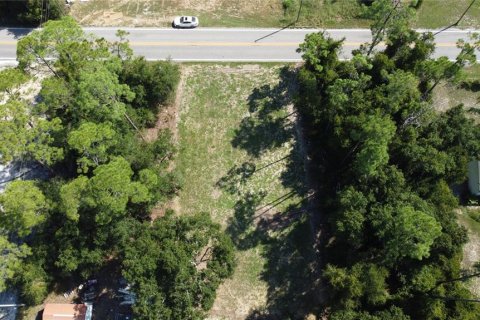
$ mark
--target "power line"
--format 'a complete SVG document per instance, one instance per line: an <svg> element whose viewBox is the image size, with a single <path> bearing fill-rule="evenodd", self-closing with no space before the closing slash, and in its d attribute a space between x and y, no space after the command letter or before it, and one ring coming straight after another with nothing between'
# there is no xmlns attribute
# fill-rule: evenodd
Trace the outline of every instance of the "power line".
<svg viewBox="0 0 480 320"><path fill-rule="evenodd" d="M434 36L453 27L458 26L458 25L464 17L466 14L476 1L477 0L472 0L472 2L470 4L457 21L454 23L435 33Z"/></svg>
<svg viewBox="0 0 480 320"><path fill-rule="evenodd" d="M297 23L299 19L303 3L303 0L301 0L300 3L300 4L297 16L295 23Z"/></svg>

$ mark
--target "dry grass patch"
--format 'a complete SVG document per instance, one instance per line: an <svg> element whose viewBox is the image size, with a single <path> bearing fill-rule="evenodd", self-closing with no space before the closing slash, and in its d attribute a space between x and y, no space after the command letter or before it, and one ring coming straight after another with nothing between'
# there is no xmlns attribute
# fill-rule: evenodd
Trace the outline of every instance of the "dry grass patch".
<svg viewBox="0 0 480 320"><path fill-rule="evenodd" d="M165 27L170 26L174 16L181 15L198 15L203 26L219 25L224 26L248 26L248 23L254 23L250 26L270 26L275 24L277 17L282 15L281 2L276 0L261 1L257 0L243 0L239 1L219 0L139 0L135 1L125 0L92 0L84 3L78 2L71 7L71 15L77 19L82 25L111 26L148 26Z"/></svg>
<svg viewBox="0 0 480 320"><path fill-rule="evenodd" d="M87 2L76 2L71 8L71 13L82 25L111 26L149 26L164 27L169 26L174 16L179 15L195 15L199 16L202 26L246 27L278 27L286 25L296 20L301 0L292 0L290 5L284 9L281 0L163 0L91 0ZM351 28L358 27L368 27L370 21L362 18L362 8L359 1L353 0L303 0L303 5L297 27ZM424 0L418 12L415 22L417 27L428 28L436 28L450 24L457 20L463 11L468 7L470 0ZM480 28L480 3L476 2L458 26Z"/></svg>
<svg viewBox="0 0 480 320"><path fill-rule="evenodd" d="M466 90L454 85L444 83L437 86L435 89L433 96L433 105L437 111L443 112L456 106L462 104L468 109L473 107L478 106L479 93Z"/></svg>

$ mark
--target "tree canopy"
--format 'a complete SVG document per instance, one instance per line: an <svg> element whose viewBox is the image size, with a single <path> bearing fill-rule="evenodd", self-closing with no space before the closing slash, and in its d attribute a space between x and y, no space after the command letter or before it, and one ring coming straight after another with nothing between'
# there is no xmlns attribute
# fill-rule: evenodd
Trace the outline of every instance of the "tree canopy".
<svg viewBox="0 0 480 320"><path fill-rule="evenodd" d="M2 249L0 291L14 284L27 304L39 304L56 282L80 282L98 274L102 268L110 267L117 270L116 277L125 276L130 282L138 299L134 307L135 316L141 319L192 319L201 317L212 305L216 289L221 281L232 274L234 265L233 246L220 227L212 222L206 213L187 217L179 217L172 213L153 222L150 214L153 207L169 200L180 188L179 180L169 163L175 151L169 131L160 131L156 140L151 142L144 139L142 130L156 123L158 112L170 101L179 79L178 66L168 61L151 63L133 56L124 31L118 32L119 40L111 43L87 34L70 17L50 22L19 40L17 50L19 67L3 73L9 79L0 81L0 89L7 99L0 107L0 162L27 161L38 163L49 170L50 176L46 181L14 181L9 184L4 194L0 195L0 245ZM31 71L46 73L37 103L24 100L15 91Z"/></svg>
<svg viewBox="0 0 480 320"><path fill-rule="evenodd" d="M299 49L305 62L298 72L299 90L296 106L305 120L307 136L312 143L310 150L320 187L322 207L318 212L327 223L329 240L325 249L326 265L323 270L324 279L330 290L327 306L333 319L473 319L480 310L478 304L467 301L471 296L461 283L445 281L459 276L462 247L466 240L465 230L457 224L453 210L459 204L448 186L465 181L468 160L479 158L480 126L473 121L461 105L442 113L435 110L431 93L440 82L453 82L461 76L463 67L476 61L472 50L477 44L459 41L460 53L456 61L431 57L435 47L432 34L427 32L421 34L409 28L411 9L398 2L378 0L369 8L378 16L372 27L373 41L354 51L351 61L340 61L339 56L343 41L334 40L322 32L308 35ZM382 40L387 47L377 47Z"/></svg>

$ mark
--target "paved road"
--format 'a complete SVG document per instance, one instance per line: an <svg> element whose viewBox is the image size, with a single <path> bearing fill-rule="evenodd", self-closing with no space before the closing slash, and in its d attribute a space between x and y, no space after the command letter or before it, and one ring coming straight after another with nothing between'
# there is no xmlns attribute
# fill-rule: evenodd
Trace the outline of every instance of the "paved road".
<svg viewBox="0 0 480 320"><path fill-rule="evenodd" d="M160 29L154 28L122 28L130 33L129 39L135 54L142 55L149 59L154 60L170 58L177 61L277 61L292 62L300 60L300 56L295 50L308 33L319 31L315 29L287 29L277 32L279 29L225 29L201 28L190 30ZM342 54L342 58L349 59L351 50L371 39L370 31L365 29L334 29L326 31L332 36L338 39L345 38L344 48ZM16 40L31 31L31 29L11 28L0 28L0 61L15 61ZM458 52L455 43L460 38L467 39L472 30L447 30L436 37L437 49L435 55L440 56L446 55L453 60ZM84 28L85 31L110 40L114 40L117 28Z"/></svg>

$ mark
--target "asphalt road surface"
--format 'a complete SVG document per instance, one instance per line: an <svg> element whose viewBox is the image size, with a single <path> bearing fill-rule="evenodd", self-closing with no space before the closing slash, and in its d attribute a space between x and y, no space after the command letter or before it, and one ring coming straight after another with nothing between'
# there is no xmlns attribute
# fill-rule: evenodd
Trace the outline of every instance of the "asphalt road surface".
<svg viewBox="0 0 480 320"><path fill-rule="evenodd" d="M295 51L304 39L306 34L319 31L318 29L270 29L200 28L188 30L157 28L120 28L130 32L128 38L135 54L144 56L150 60L160 60L170 58L176 61L252 61L259 62L264 61L295 62L301 60L300 54ZM364 29L332 29L326 31L333 37L337 39L345 38L343 50L341 57L347 59L351 56L350 52L361 44L371 40L370 30ZM434 56L446 56L453 60L459 51L455 46L458 39L468 39L470 34L476 30L454 30L450 29L439 34L436 38L437 49ZM29 33L32 29L16 28L0 28L0 62L15 62L16 43L19 38ZM116 39L115 33L119 28L84 28L85 31L110 40Z"/></svg>

